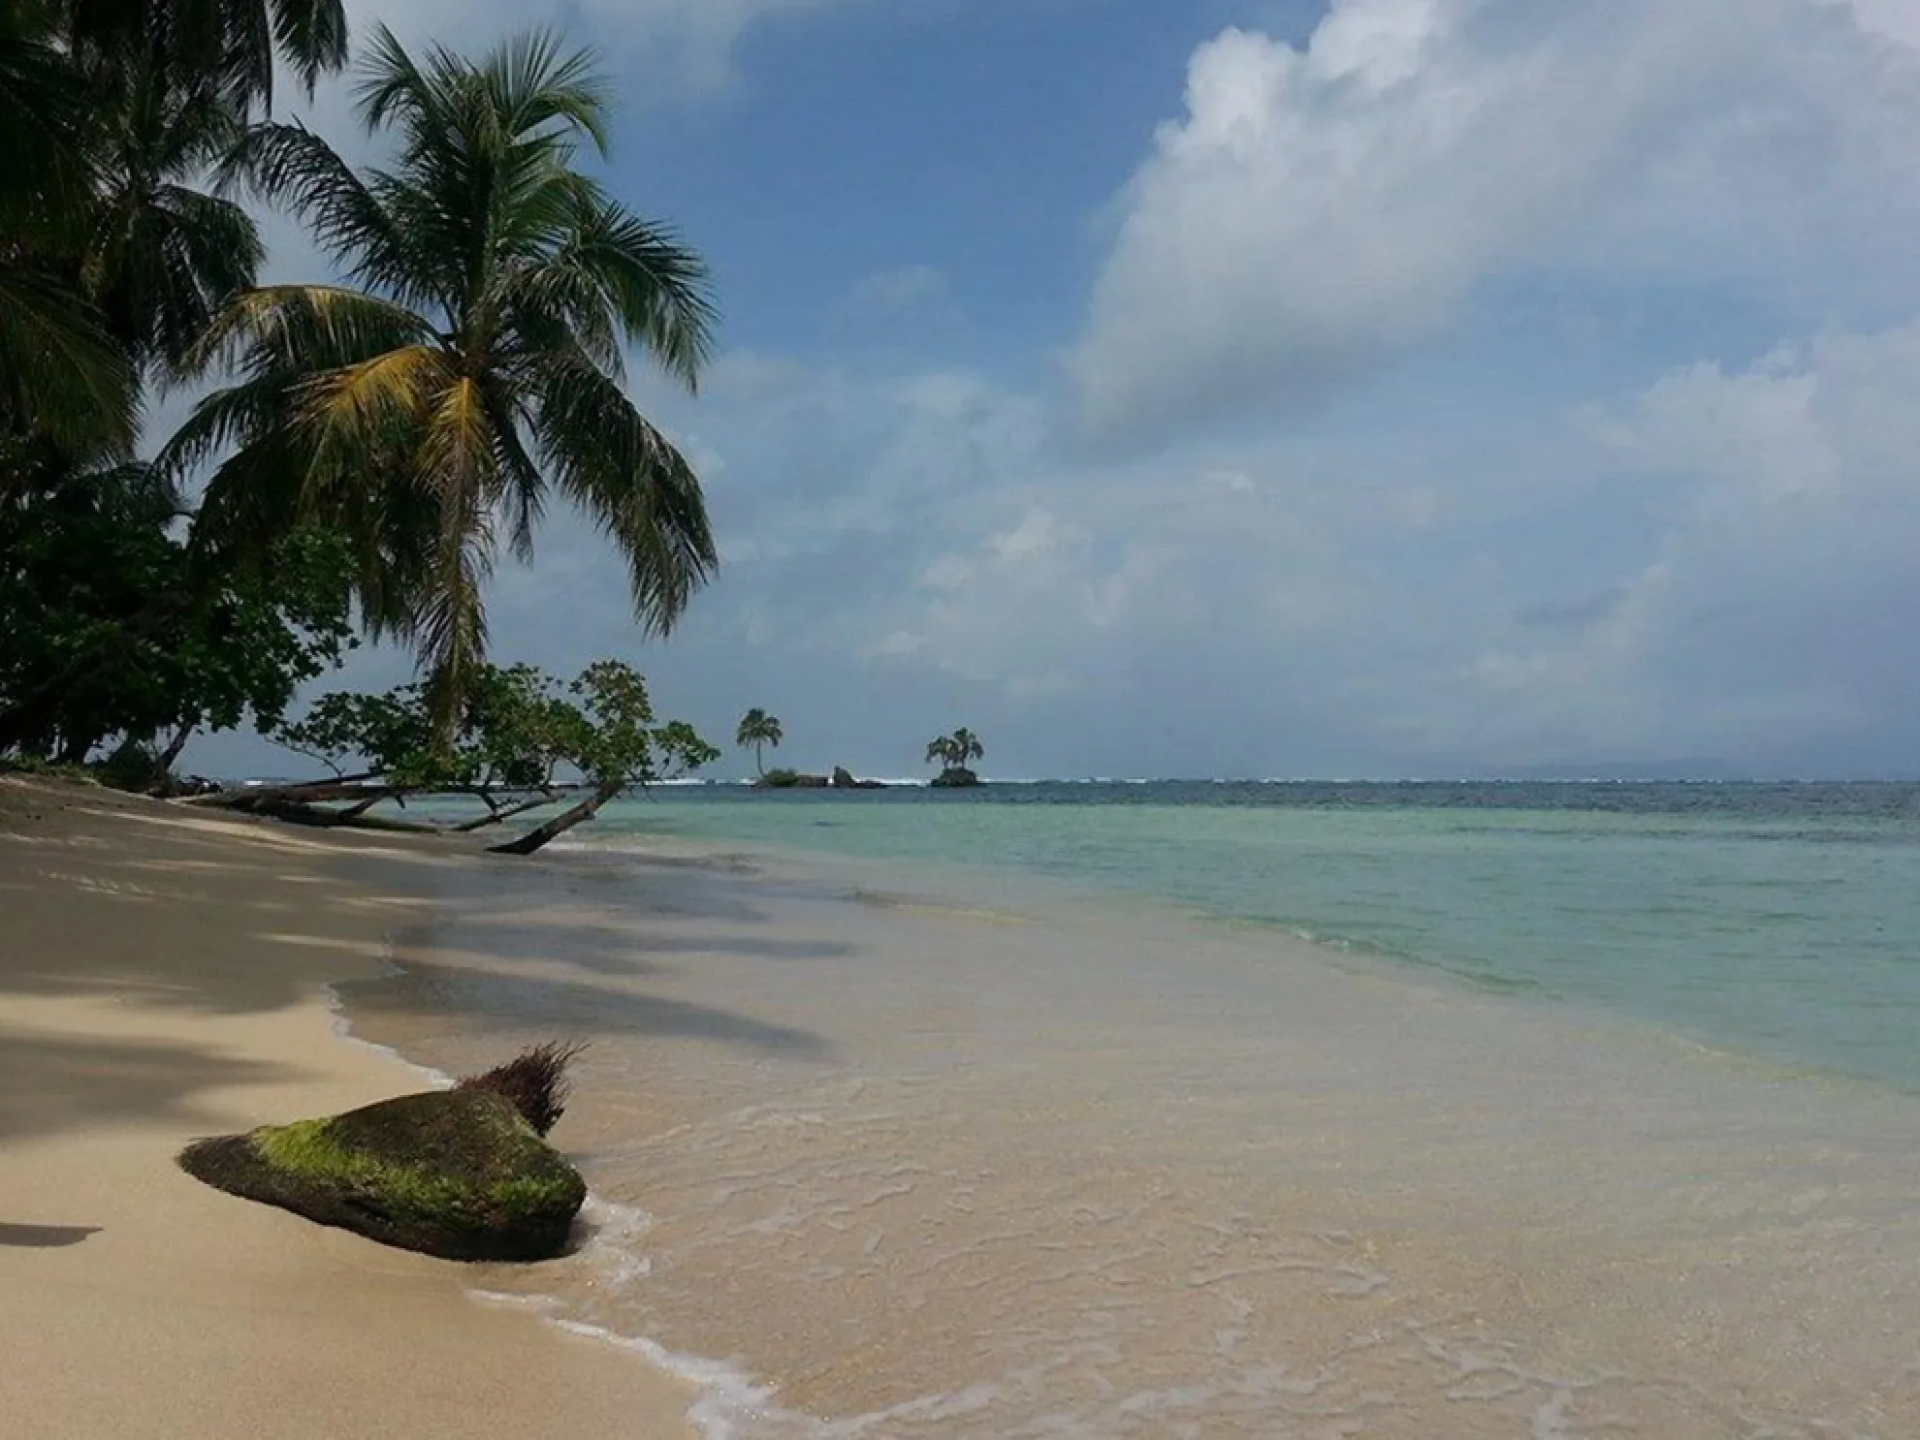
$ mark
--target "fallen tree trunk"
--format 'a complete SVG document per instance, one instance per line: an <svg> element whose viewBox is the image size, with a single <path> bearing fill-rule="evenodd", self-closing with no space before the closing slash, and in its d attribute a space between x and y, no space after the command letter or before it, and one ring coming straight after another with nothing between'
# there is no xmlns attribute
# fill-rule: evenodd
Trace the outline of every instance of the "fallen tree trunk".
<svg viewBox="0 0 1920 1440"><path fill-rule="evenodd" d="M292 801L268 799L255 806L248 807L242 812L289 823L318 828L350 828L417 835L439 835L447 833L445 827L363 814L364 806L340 810L332 810Z"/></svg>
<svg viewBox="0 0 1920 1440"><path fill-rule="evenodd" d="M449 827L455 833L470 833L494 825L555 802L558 796L551 792L503 809L491 810L487 815Z"/></svg>
<svg viewBox="0 0 1920 1440"><path fill-rule="evenodd" d="M399 787L370 786L364 782L379 778L376 772L323 781L303 782L287 785L262 785L237 787L203 795L187 797L184 803L224 809L254 810L264 803L286 802L305 803L366 799L372 791L376 800L390 798L403 792Z"/></svg>
<svg viewBox="0 0 1920 1440"><path fill-rule="evenodd" d="M534 853L568 830L594 817L602 807L626 788L626 780L602 781L590 797L518 839L488 848L490 853L524 856Z"/></svg>

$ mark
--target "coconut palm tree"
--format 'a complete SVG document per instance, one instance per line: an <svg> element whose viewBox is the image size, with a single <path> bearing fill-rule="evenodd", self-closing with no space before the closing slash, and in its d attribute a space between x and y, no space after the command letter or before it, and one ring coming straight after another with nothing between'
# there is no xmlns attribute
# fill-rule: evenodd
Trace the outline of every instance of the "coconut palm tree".
<svg viewBox="0 0 1920 1440"><path fill-rule="evenodd" d="M216 320L194 361L230 365L239 382L205 400L162 457L181 471L231 451L211 474L201 514L202 543L240 555L263 553L263 542L305 520L349 536L357 554L355 593L370 629L411 641L432 681L437 724L449 727L486 647L483 586L503 540L520 559L531 557L535 525L554 490L595 519L626 559L638 622L664 633L717 564L700 484L685 457L636 409L621 387L624 347L637 346L691 389L708 354L713 316L703 263L668 230L635 215L573 166L581 146L605 147L605 93L585 54L565 54L546 33L517 38L475 63L435 47L418 62L382 28L363 67L357 105L369 128L394 135L392 165L358 175L318 137L293 123L256 126L236 153L227 175L304 216L349 283L263 287L240 295Z"/></svg>
<svg viewBox="0 0 1920 1440"><path fill-rule="evenodd" d="M165 66L133 59L118 70L114 90L117 104L104 110L97 123L96 151L100 178L82 263L82 282L94 298L108 330L137 368L174 372L188 359L227 300L253 286L264 249L252 220L233 200L204 192L194 182L232 153L244 130L235 109L205 89L173 80Z"/></svg>
<svg viewBox="0 0 1920 1440"><path fill-rule="evenodd" d="M276 57L312 90L315 79L346 61L346 21L342 0L0 0L0 218L0 493L14 487L23 473L123 458L131 449L144 369L152 359L178 360L228 293L251 284L261 249L252 225L236 207L190 188L225 152L257 109L271 103Z"/></svg>
<svg viewBox="0 0 1920 1440"><path fill-rule="evenodd" d="M929 763L938 759L946 772L966 771L969 761L985 757L984 747L975 734L966 727L960 727L950 735L937 736L927 747L926 759Z"/></svg>
<svg viewBox="0 0 1920 1440"><path fill-rule="evenodd" d="M345 63L346 23L341 0L0 0L0 235L0 504L20 504L131 456L143 387L177 369L231 293L252 286L261 248L253 224L237 206L197 188L271 96L276 59L307 84ZM0 751L21 742L82 676L117 662L132 634L104 630L48 682L0 707ZM148 631L171 622L184 597L163 594L130 624Z"/></svg>
<svg viewBox="0 0 1920 1440"><path fill-rule="evenodd" d="M220 97L242 120L273 105L276 59L290 69L310 95L319 76L341 70L348 58L348 24L342 0L4 0L58 14L65 46L84 69L113 68L134 54L163 68L170 83Z"/></svg>
<svg viewBox="0 0 1920 1440"><path fill-rule="evenodd" d="M69 258L79 253L89 227L96 171L89 143L89 110L96 96L70 60L55 7L32 0L0 0L0 153L7 158L0 165L0 494L46 438L87 458L125 456L132 443L136 405L132 368L112 342L95 308L77 286Z"/></svg>
<svg viewBox="0 0 1920 1440"><path fill-rule="evenodd" d="M762 760L762 747L769 745L777 748L784 737L780 720L755 706L744 715L736 730L736 745L743 749L751 748L754 752L757 773L764 776L765 772Z"/></svg>

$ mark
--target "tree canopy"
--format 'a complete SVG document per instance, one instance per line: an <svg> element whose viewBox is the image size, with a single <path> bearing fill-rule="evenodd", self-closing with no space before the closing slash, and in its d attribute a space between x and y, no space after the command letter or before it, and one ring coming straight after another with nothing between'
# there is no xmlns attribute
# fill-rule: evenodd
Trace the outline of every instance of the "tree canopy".
<svg viewBox="0 0 1920 1440"><path fill-rule="evenodd" d="M429 683L413 683L382 694L338 692L320 698L301 720L278 727L274 737L288 748L323 761L342 783L231 792L224 800L237 808L270 810L322 823L355 819L377 802L420 791L469 793L485 801L489 812L469 829L552 803L569 783L584 787L587 795L557 818L496 850L526 854L594 815L623 790L687 774L717 759L720 754L684 721L658 721L642 675L622 661L597 660L566 684L529 665L479 667L450 736L437 733ZM352 801L346 811L315 811L314 801Z"/></svg>
<svg viewBox="0 0 1920 1440"><path fill-rule="evenodd" d="M54 688L55 699L17 746L24 752L76 763L104 744L129 741L155 749L169 764L193 732L279 724L300 685L334 667L354 640L338 545L322 532L296 532L275 545L271 573L238 570L213 580L197 576L175 526L179 502L148 466L128 465L66 479L55 488L1 502L0 506L0 696ZM115 663L73 671L73 661L105 643L114 643ZM170 601L163 624L140 624L158 599Z"/></svg>
<svg viewBox="0 0 1920 1440"><path fill-rule="evenodd" d="M485 581L502 547L527 559L543 509L558 496L594 518L628 563L637 625L664 634L718 564L699 482L685 458L630 402L623 385L628 353L643 354L691 389L708 354L715 314L703 261L665 225L639 217L579 167L607 144L609 94L588 56L534 32L470 60L437 45L412 55L382 28L363 49L356 94L362 120L393 142L388 165L356 172L310 129L273 117L277 72L311 91L349 59L343 0L0 0L0 429L0 754L79 755L119 739L176 751L193 728L278 724L302 685L338 660L357 632L409 641L418 653L431 732L447 766L473 705L506 705L514 684L486 665ZM307 223L342 280L259 287L263 249L246 196L282 206ZM219 382L149 463L135 460L140 412L167 385ZM608 671L575 696L579 707L619 707L620 678Z"/></svg>
<svg viewBox="0 0 1920 1440"><path fill-rule="evenodd" d="M201 523L210 543L247 549L299 523L320 523L351 541L355 597L371 630L414 643L430 682L437 729L446 735L487 650L484 584L503 542L521 559L531 558L537 522L554 491L597 520L627 562L637 622L664 633L718 564L700 485L685 457L634 406L622 387L624 349L641 348L672 376L692 387L710 348L713 313L703 262L666 227L638 217L575 166L580 149L605 146L606 93L585 53L565 53L550 34L528 34L473 62L435 46L416 61L384 28L375 35L356 91L362 119L397 144L393 166L356 173L322 139L295 123L253 127L228 158L225 176L303 217L351 284L258 287L237 295L204 334L190 368L232 367L239 382L203 401L161 458L176 473L216 459Z"/></svg>

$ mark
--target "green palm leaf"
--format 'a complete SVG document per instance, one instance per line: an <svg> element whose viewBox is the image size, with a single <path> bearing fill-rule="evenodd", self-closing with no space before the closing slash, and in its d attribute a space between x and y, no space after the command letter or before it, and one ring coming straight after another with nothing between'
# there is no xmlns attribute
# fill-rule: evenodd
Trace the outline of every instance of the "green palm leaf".
<svg viewBox="0 0 1920 1440"><path fill-rule="evenodd" d="M620 385L625 349L637 346L691 388L710 351L714 314L704 264L668 228L635 216L574 167L579 150L604 147L606 94L588 59L541 33L519 38L475 63L436 48L413 57L384 29L374 36L356 95L363 119L395 141L389 166L356 173L316 136L296 125L258 126L237 148L221 176L302 214L354 287L282 287L239 294L208 327L186 368L229 368L239 383L205 400L162 458L171 467L217 463L208 490L209 543L244 545L294 516L353 537L361 608L376 631L409 638L430 674L436 719L447 727L485 654L485 585L502 544L527 559L550 492L556 491L597 521L627 562L638 624L667 631L718 564L699 481L682 453L636 409Z"/></svg>

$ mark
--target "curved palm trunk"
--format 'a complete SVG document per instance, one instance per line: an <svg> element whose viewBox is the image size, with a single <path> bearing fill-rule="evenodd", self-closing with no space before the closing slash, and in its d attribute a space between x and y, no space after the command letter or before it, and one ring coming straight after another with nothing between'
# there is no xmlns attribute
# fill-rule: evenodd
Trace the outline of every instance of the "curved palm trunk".
<svg viewBox="0 0 1920 1440"><path fill-rule="evenodd" d="M602 781L589 798L516 840L488 848L490 853L524 856L534 853L568 830L592 818L625 788L625 780Z"/></svg>

